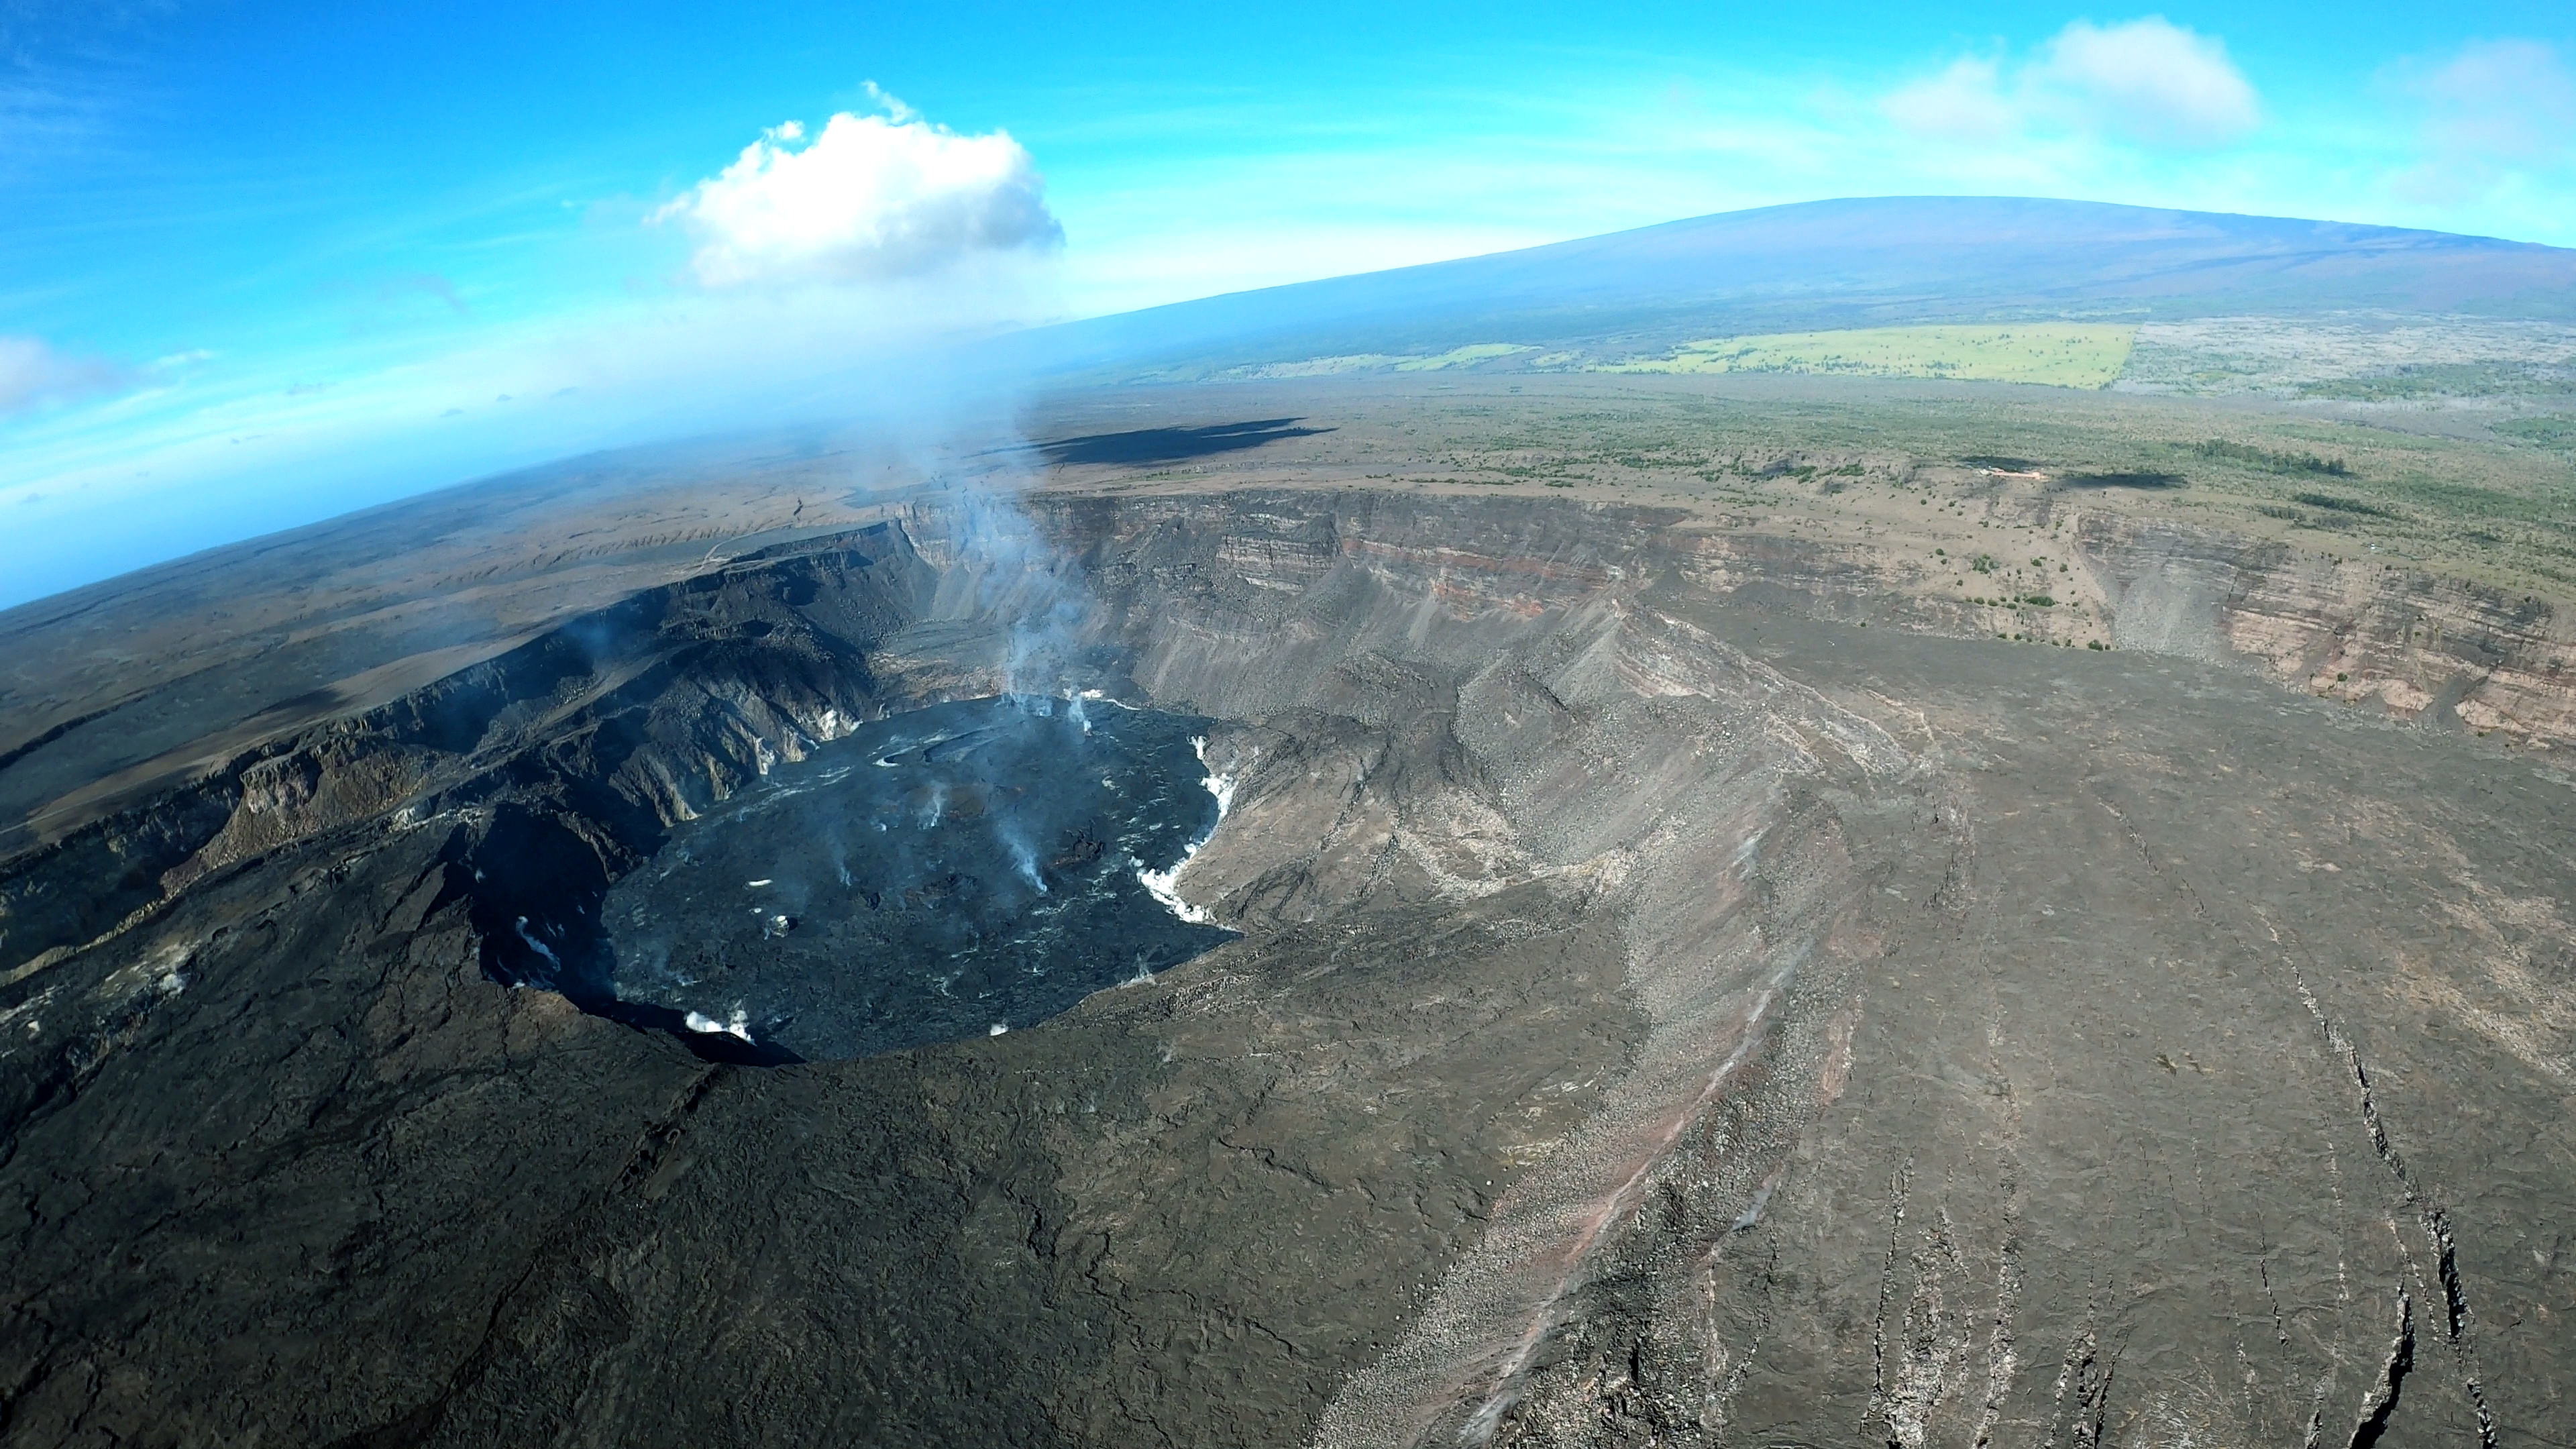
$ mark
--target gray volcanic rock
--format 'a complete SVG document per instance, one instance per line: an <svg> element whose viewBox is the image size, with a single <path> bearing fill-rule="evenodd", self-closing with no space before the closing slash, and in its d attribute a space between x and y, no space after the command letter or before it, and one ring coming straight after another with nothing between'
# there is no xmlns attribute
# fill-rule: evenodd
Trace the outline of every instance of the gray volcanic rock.
<svg viewBox="0 0 2576 1449"><path fill-rule="evenodd" d="M1002 687L1015 594L945 510L756 555L632 597L375 710L281 740L0 866L0 1437L13 1444L968 1443L2564 1443L2576 1356L2564 1205L2576 1199L2569 926L2576 811L2562 772L2198 662L1824 623L1751 590L1718 591L1661 514L1524 501L1248 492L1033 505L1089 580L1067 681L1213 720L1206 753L1235 802L1178 889L1240 938L1029 1030L843 1062L746 1066L696 1034L512 980L517 929L576 919L697 815L858 722Z"/></svg>

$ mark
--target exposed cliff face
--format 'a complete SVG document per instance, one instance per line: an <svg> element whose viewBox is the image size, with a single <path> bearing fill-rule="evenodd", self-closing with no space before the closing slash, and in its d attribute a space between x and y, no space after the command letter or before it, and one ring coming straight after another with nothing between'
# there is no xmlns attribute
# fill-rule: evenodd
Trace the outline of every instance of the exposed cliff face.
<svg viewBox="0 0 2576 1449"><path fill-rule="evenodd" d="M1036 502L1027 521L932 508L642 594L372 712L265 746L195 785L9 862L0 889L0 1433L11 1442L663 1443L2099 1442L2113 1423L2144 1443L2537 1433L2564 1408L2568 1277L2549 1249L2567 1178L2576 1006L2564 959L2576 817L2561 786L2501 758L2178 658L1941 638L1946 602L1875 585L1867 556L1678 534L1660 512L1321 492ZM1236 803L1179 888L1241 939L1030 1031L853 1062L752 1068L726 1046L608 1006L530 946L591 930L605 887L758 772L879 714L1026 679L1030 619L1053 620L1052 675L1217 719L1206 753ZM2171 591L2165 646L2241 663L2255 599L2291 598L2279 559L2117 532L2084 538L2081 559L2129 628Z"/></svg>
<svg viewBox="0 0 2576 1449"><path fill-rule="evenodd" d="M916 612L929 575L895 528L879 527L785 567L717 574L633 597L382 707L258 747L178 792L137 805L0 866L0 970L24 972L149 914L208 876L331 831L402 814L401 821L474 806L543 778L561 793L587 792L603 821L632 836L628 849L650 849L652 827L703 809L775 757L837 732L872 708L866 649ZM115 862L114 888L97 889L101 862Z"/></svg>
<svg viewBox="0 0 2576 1449"><path fill-rule="evenodd" d="M1369 495L1250 495L1211 533L1193 501L1051 499L1040 506L1049 533L1073 544L1088 572L1087 635L1135 642L1182 559L1282 601L1296 598L1342 561L1420 572L1443 604L1531 611L1544 599L1666 577L1718 597L1821 619L2074 646L2097 641L2254 669L2288 687L2406 720L2553 747L2576 739L2576 637L2551 604L2403 569L2077 507L2057 493L1998 491L1986 504L1996 521L2067 525L2076 573L2055 575L2044 607L1923 548L1786 537L1747 517L1712 527L1667 509L1492 504ZM713 577L655 590L381 707L243 751L185 789L147 799L75 832L76 889L54 890L23 871L0 867L0 972L93 938L209 868L435 791L438 773L571 705L543 699L559 687L604 688L608 660L647 634L718 650L728 629L773 627L757 614L664 627L667 610L716 586ZM910 573L868 618L825 620L836 647L866 651L897 627L994 629L1030 596L1025 580L990 580L991 560L961 568L952 540L958 518L914 508L901 525ZM748 712L718 732L728 759L788 748L832 705L810 686L791 704L772 705L757 680L735 680L714 710ZM929 698L1001 686L1007 662L983 655L962 666L934 649L891 651L891 698ZM665 818L678 818L728 786L727 769L645 755L634 764L635 784ZM1031 537L1016 543L1015 568L1054 545ZM1014 515L977 512L976 527L1023 528ZM696 654L661 666L690 674Z"/></svg>
<svg viewBox="0 0 2576 1449"><path fill-rule="evenodd" d="M2412 570L2396 560L2352 560L2175 523L2146 521L2040 494L1990 499L1991 516L2028 532L1971 546L1950 535L1942 555L1926 538L1823 540L1787 536L1748 518L1715 530L1696 526L1676 540L1676 565L1693 584L1714 594L1833 620L2077 647L2095 642L2253 670L2284 686L2398 719L2556 749L2576 744L2576 627L2549 601ZM2069 561L2069 572L2036 571L2027 585L1976 571L1976 560L2009 566L2035 547Z"/></svg>
<svg viewBox="0 0 2576 1449"><path fill-rule="evenodd" d="M2576 631L2546 602L2376 562L2339 559L2168 524L2146 525L2089 518L2076 539L2110 600L2121 646L2248 663L2284 685L2437 727L2500 733L2516 741L2562 747L2576 742Z"/></svg>

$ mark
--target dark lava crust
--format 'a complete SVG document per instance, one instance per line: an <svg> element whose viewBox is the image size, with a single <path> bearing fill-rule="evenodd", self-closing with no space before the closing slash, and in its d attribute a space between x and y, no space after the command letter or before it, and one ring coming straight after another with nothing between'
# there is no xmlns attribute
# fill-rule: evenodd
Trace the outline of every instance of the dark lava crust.
<svg viewBox="0 0 2576 1449"><path fill-rule="evenodd" d="M1148 892L1143 872L1168 873L1217 825L1218 804L1196 755L1209 721L1089 700L1005 696L912 710L867 725L767 774L706 817L679 825L660 855L613 886L598 914L604 940L579 927L551 944L531 934L523 964L535 972L606 946L602 969L620 1002L648 1001L682 1013L686 1030L778 1045L804 1059L840 1059L1035 1025L1102 988L1143 980L1228 938L1227 930L1182 919Z"/></svg>
<svg viewBox="0 0 2576 1449"><path fill-rule="evenodd" d="M370 712L282 739L0 865L0 1438L13 1445L1398 1444L2550 1444L2567 1443L2576 1370L2569 925L2576 815L2562 774L2191 662L1846 627L1805 617L1797 577L1711 576L1653 512L1313 493L1044 504L1037 523L1090 580L1067 684L1210 720L1206 758L1238 795L1180 887L1239 938L1032 1028L851 1060L758 1066L701 1057L735 1037L613 1020L527 978L526 929L558 941L686 828L858 724L1003 689L1013 588L930 509L640 594Z"/></svg>

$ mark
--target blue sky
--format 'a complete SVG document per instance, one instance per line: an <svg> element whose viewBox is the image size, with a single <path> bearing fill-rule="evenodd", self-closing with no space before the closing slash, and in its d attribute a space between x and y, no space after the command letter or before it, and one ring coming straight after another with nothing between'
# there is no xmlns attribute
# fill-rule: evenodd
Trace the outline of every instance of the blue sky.
<svg viewBox="0 0 2576 1449"><path fill-rule="evenodd" d="M171 555L585 447L868 406L934 336L1521 245L1745 206L1863 193L2039 194L2424 226L2576 246L2576 6L2247 5L2162 7L1636 4L1001 6L414 5L0 0L0 522L0 606Z"/></svg>

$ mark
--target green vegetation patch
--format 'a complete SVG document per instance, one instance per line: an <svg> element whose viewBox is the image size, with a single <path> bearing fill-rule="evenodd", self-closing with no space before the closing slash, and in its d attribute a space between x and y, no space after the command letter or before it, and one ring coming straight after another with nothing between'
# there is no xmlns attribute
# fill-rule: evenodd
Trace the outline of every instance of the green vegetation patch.
<svg viewBox="0 0 2576 1449"><path fill-rule="evenodd" d="M1766 335L1704 340L1685 344L1666 357L1598 365L1594 370L1631 373L1712 373L1759 372L2017 382L2083 389L2107 388L2127 366L2137 330L2134 324L2029 323L1993 326L1933 325Z"/></svg>
<svg viewBox="0 0 2576 1449"><path fill-rule="evenodd" d="M1396 362L1393 370L1401 372L1446 370L1533 351L1534 347L1517 344L1488 343L1463 346L1435 355L1408 357Z"/></svg>
<svg viewBox="0 0 2576 1449"><path fill-rule="evenodd" d="M1523 344L1486 343L1469 345L1430 355L1360 354L1308 358L1297 361L1268 363L1230 369L1223 376L1245 379L1281 379L1377 372L1427 372L1461 368L1538 350Z"/></svg>
<svg viewBox="0 0 2576 1449"><path fill-rule="evenodd" d="M2323 458L2312 452L2294 454L2226 440L2213 439L2194 445L2192 451L2200 456L2282 474L2306 474L2340 478L2351 477L2351 469L2343 460Z"/></svg>
<svg viewBox="0 0 2576 1449"><path fill-rule="evenodd" d="M2312 507L2338 512L2385 519L2402 519L2404 515L2393 510L2353 499L2323 493L2302 491L2292 494L2293 501Z"/></svg>
<svg viewBox="0 0 2576 1449"><path fill-rule="evenodd" d="M2495 423L2490 428L2496 434L2542 447L2563 450L2576 450L2576 417L2562 416L2536 416Z"/></svg>
<svg viewBox="0 0 2576 1449"><path fill-rule="evenodd" d="M2156 471L2118 471L2114 472L2085 472L2066 475L2057 482L2066 489L2104 489L2119 488L2149 490L2179 489L2188 486L2188 479L2180 474Z"/></svg>
<svg viewBox="0 0 2576 1449"><path fill-rule="evenodd" d="M2400 401L2452 397L2539 396L2576 394L2576 379L2564 368L2521 363L2480 361L2407 365L2385 372L2307 382L2296 390L2300 397L2368 401Z"/></svg>

